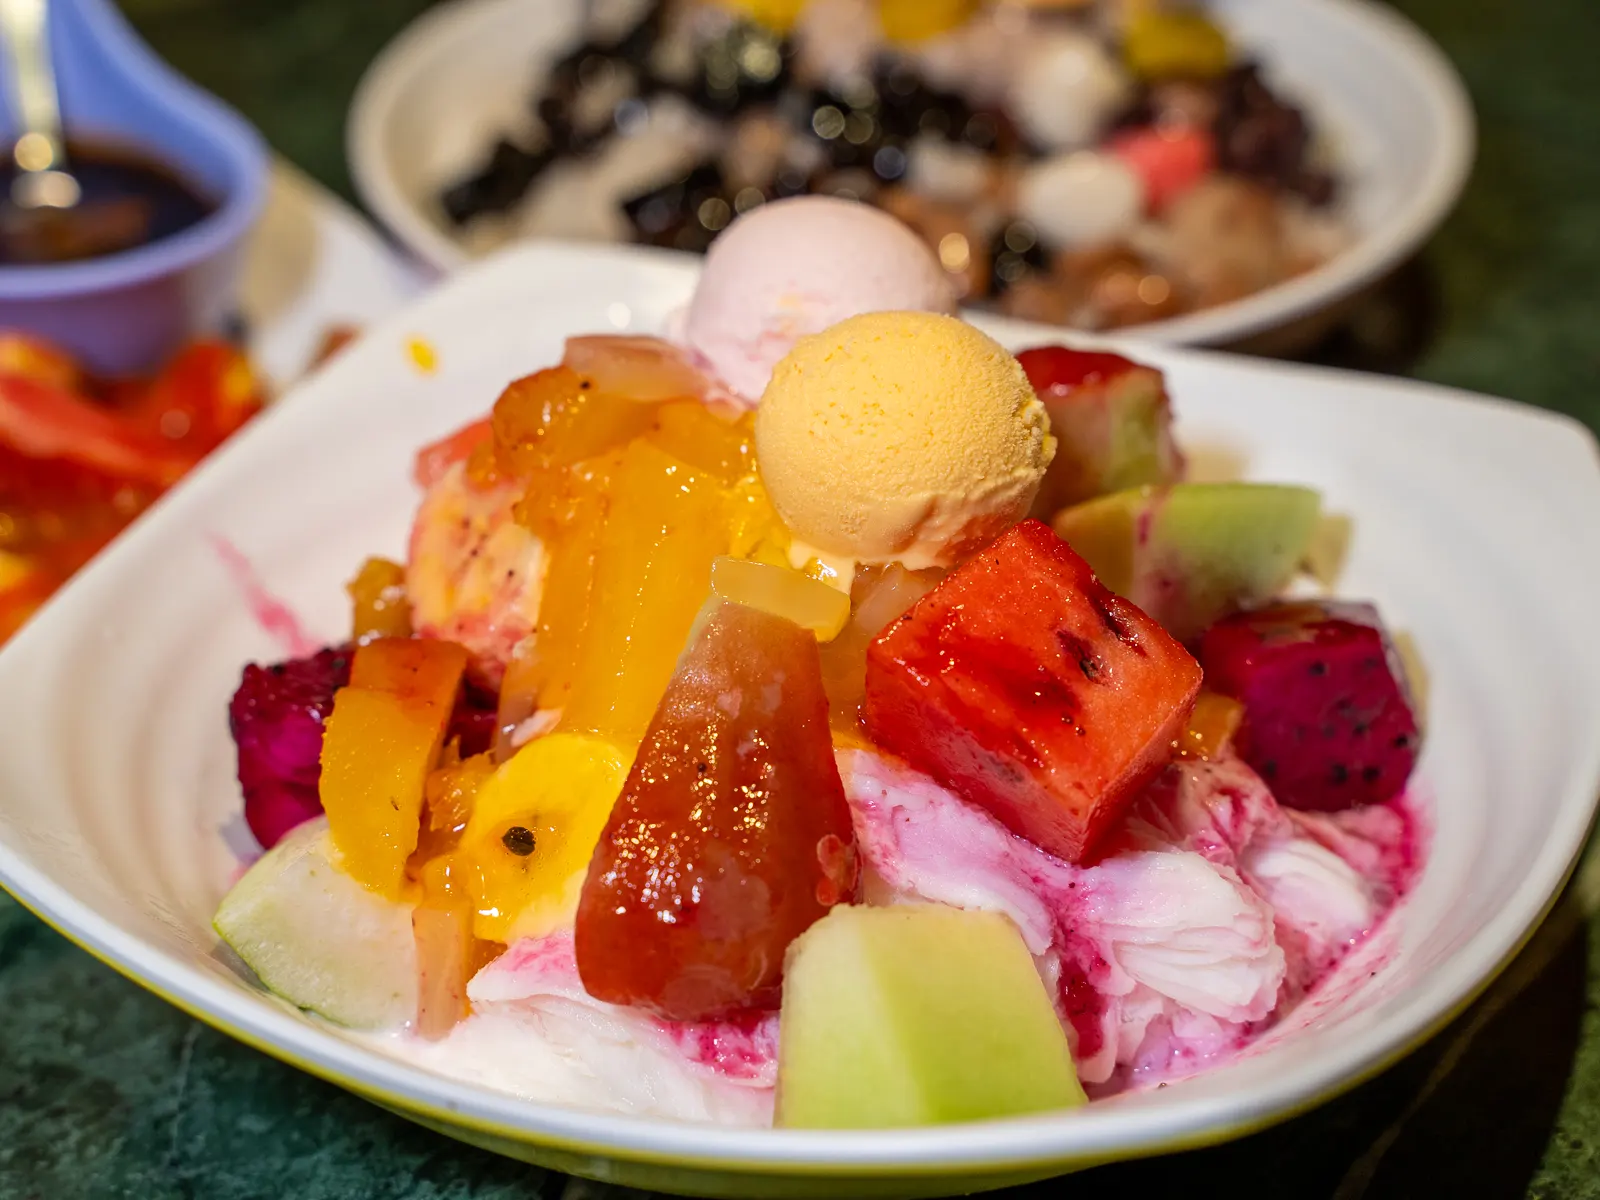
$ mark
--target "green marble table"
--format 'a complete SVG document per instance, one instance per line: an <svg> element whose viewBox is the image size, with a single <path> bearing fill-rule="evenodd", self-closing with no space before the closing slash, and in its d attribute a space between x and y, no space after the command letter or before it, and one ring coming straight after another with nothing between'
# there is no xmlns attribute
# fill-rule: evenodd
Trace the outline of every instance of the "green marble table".
<svg viewBox="0 0 1600 1200"><path fill-rule="evenodd" d="M495 1158L424 1131L205 1028L90 959L0 895L0 1198L72 1198L476 1200L611 1197L611 1190ZM1313 356L1324 361L1405 373L1567 411L1600 428L1600 180L1600 4L1593 0L1399 0L1459 63L1480 110L1480 162L1462 206L1430 247ZM1031 1195L1256 1194L1312 1197L1463 1196L1600 1197L1600 918L1600 857L1596 857L1516 964L1474 1008L1422 1050L1370 1083L1314 1113L1229 1146L1097 1171L1024 1190ZM280 151L335 188L349 193L341 152L343 112L362 66L427 0L124 0L129 13L161 53L244 111Z"/></svg>

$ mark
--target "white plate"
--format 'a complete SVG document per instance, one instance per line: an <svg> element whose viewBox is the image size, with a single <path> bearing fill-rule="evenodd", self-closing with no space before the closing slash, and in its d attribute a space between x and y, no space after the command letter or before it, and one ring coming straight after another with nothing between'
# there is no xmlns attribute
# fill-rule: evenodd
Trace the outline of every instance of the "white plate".
<svg viewBox="0 0 1600 1200"><path fill-rule="evenodd" d="M1210 0L1210 5L1239 45L1258 56L1288 93L1304 101L1333 145L1357 239L1349 249L1310 273L1236 302L1139 327L1139 338L1178 344L1231 345L1313 319L1378 279L1419 247L1450 211L1463 188L1473 156L1474 120L1465 88L1440 50L1405 18L1369 0ZM346 129L352 176L366 206L425 264L443 273L456 269L470 256L436 204L440 189L473 168L498 134L519 127L537 71L575 37L581 0L457 0L429 11L394 40L371 66L357 91Z"/></svg>
<svg viewBox="0 0 1600 1200"><path fill-rule="evenodd" d="M1437 817L1433 852L1417 890L1333 986L1255 1053L1194 1079L1063 1114L934 1129L870 1133L755 1131L606 1116L518 1100L393 1061L273 1002L217 958L209 919L236 866L222 833L240 811L224 708L244 662L282 653L257 624L215 546L226 538L319 636L340 638L348 620L341 584L367 553L400 554L415 497L409 471L416 447L482 413L508 379L558 359L565 334L623 327L650 331L693 287L694 262L656 252L532 244L495 257L375 329L207 462L75 580L0 656L0 882L59 929L170 1000L254 1045L456 1135L580 1174L704 1193L955 1192L1234 1136L1318 1102L1412 1047L1481 989L1545 911L1581 847L1600 777L1600 642L1592 607L1600 588L1600 477L1593 440L1577 423L1536 410L1409 383L1170 349L1135 350L1166 369L1189 447L1234 456L1252 477L1313 483L1357 524L1344 594L1376 599L1393 623L1414 633L1431 678L1430 728L1419 784ZM991 324L1013 346L1051 340L1044 328ZM421 374L407 348L419 336L438 353L437 373Z"/></svg>

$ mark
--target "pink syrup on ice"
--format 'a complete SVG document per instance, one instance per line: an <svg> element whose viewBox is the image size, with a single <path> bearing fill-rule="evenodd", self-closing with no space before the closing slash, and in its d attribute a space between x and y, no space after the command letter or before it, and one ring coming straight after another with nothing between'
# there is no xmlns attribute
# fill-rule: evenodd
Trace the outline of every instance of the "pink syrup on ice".
<svg viewBox="0 0 1600 1200"><path fill-rule="evenodd" d="M775 1083L778 1025L776 1012L747 1010L718 1021L685 1023L662 1023L663 1030L689 1060L732 1080L770 1085Z"/></svg>
<svg viewBox="0 0 1600 1200"><path fill-rule="evenodd" d="M778 1013L751 1009L720 1020L700 1022L668 1022L634 1009L615 1009L668 1044L688 1062L731 1081L759 1088L775 1086L777 1063ZM573 932L562 931L540 937L516 940L505 953L482 970L471 986L475 1001L503 1001L541 994L559 996L608 1009L612 1007L591 999L584 990L577 971Z"/></svg>
<svg viewBox="0 0 1600 1200"><path fill-rule="evenodd" d="M1005 911L1015 920L1053 987L1060 1015L1074 1032L1075 1054L1091 1096L1151 1085L1215 1065L1315 1002L1341 964L1374 937L1417 878L1426 855L1428 824L1417 794L1382 806L1333 814L1304 814L1281 809L1259 778L1238 760L1179 766L1135 804L1112 848L1094 864L1075 867L1046 856L931 781L882 756L847 751L840 760L864 855L891 890L903 896Z"/></svg>

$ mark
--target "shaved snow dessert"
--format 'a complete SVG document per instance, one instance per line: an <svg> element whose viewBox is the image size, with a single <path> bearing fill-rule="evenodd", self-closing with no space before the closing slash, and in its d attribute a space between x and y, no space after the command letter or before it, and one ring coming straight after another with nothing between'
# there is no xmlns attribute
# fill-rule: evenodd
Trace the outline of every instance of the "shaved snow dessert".
<svg viewBox="0 0 1600 1200"><path fill-rule="evenodd" d="M340 646L244 674L230 710L247 821L266 851L221 903L215 927L269 991L399 1058L526 1099L615 1113L751 1127L882 1128L1061 1110L1209 1070L1303 1020L1406 895L1424 865L1426 826L1406 793L1423 727L1393 641L1372 604L1284 598L1313 558L1323 499L1303 486L1186 482L1162 373L1114 355L1043 346L1016 357L955 319L920 311L849 315L860 295L845 288L817 310L846 314L782 356L754 412L703 355L661 338L571 338L562 362L508 384L490 413L417 455L420 499L404 564L369 559L351 581L352 627ZM806 200L764 210L761 235L812 229ZM924 287L928 262L881 288ZM756 278L749 304L786 303ZM885 489L895 470L922 489Z"/></svg>
<svg viewBox="0 0 1600 1200"><path fill-rule="evenodd" d="M839 756L865 861L894 895L1004 912L1016 922L1045 975L1058 989L1059 1009L1075 1030L1079 1073L1086 1083L1152 1083L1237 1047L1265 1020L1323 978L1394 902L1407 878L1370 880L1281 809L1258 778L1237 758L1174 763L1131 808L1123 834L1127 845L1090 868L1072 868L1012 836L991 818L925 777L870 751L846 751ZM1359 862L1396 853L1413 828L1401 809L1374 840L1354 832L1341 847Z"/></svg>
<svg viewBox="0 0 1600 1200"><path fill-rule="evenodd" d="M568 932L515 942L473 978L468 990L474 1014L439 1041L424 1041L401 1031L379 1036L378 1045L434 1070L540 1101L620 1113L749 1126L770 1125L776 1072L777 1014L761 1012L717 1022L669 1023L639 1011L593 1000L578 979L572 935Z"/></svg>

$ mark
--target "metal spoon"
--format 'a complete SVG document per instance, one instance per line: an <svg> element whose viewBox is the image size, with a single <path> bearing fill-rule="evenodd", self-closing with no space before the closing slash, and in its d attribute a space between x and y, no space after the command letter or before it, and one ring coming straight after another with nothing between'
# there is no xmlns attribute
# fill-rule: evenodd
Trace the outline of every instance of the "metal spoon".
<svg viewBox="0 0 1600 1200"><path fill-rule="evenodd" d="M137 246L149 237L154 210L148 197L136 195L85 196L81 180L72 172L65 153L58 91L52 65L49 33L49 0L0 0L0 36L11 67L13 101L21 131L10 151L15 166L6 202L0 198L0 263L16 265L58 263L110 254Z"/></svg>
<svg viewBox="0 0 1600 1200"><path fill-rule="evenodd" d="M10 188L12 204L24 209L52 208L67 209L77 206L83 191L68 167L64 151L59 100L48 41L48 0L0 0L0 35L9 57L13 86L13 97L21 131L11 151L18 170Z"/></svg>

